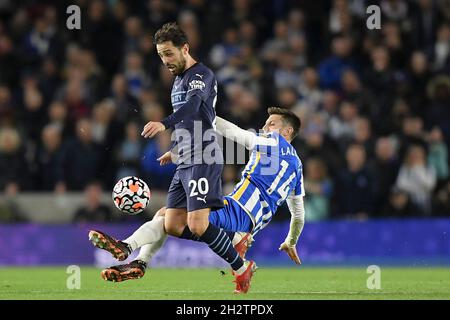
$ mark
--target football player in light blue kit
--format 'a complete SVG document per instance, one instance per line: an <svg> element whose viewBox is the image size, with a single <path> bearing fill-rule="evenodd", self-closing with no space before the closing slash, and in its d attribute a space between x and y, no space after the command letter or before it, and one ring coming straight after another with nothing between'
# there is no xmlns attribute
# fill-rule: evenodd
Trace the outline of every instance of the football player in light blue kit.
<svg viewBox="0 0 450 320"><path fill-rule="evenodd" d="M279 207L286 201L291 214L290 230L279 249L285 251L296 264L301 263L296 250L296 245L304 225L304 206L303 202L304 192L302 169L302 164L294 148L290 143L298 133L301 125L299 118L289 110L278 108L268 108L269 116L263 128L264 133L258 134L242 129L220 117L216 117L216 130L225 137L234 141L252 151L250 159L242 173L242 179L236 186L231 194L224 197L224 207L220 209L211 211L209 218L211 223L225 230L239 254L244 257L254 235L260 231L269 223ZM161 208L155 215L152 221L145 223L128 238L122 241L112 240L119 242L114 248L120 250L120 243L127 243L133 242L134 247L141 248L139 255L134 261L129 264L109 267L110 272L114 273L117 281L140 278L144 275L146 264L161 247L166 239L166 234L180 234L175 230L164 230L161 223L157 223L157 219L164 219L165 208ZM192 234L182 238L198 241L196 235ZM179 230L185 229L185 224L179 224ZM169 160L161 161L162 166ZM115 257L118 252L111 252Z"/></svg>

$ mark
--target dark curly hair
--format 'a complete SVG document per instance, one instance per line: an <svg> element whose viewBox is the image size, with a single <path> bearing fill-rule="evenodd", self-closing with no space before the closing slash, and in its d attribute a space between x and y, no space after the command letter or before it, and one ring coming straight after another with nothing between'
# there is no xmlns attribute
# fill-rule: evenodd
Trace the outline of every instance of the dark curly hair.
<svg viewBox="0 0 450 320"><path fill-rule="evenodd" d="M175 47L180 48L185 44L188 43L187 37L185 33L179 26L176 22L171 22L163 25L155 34L153 44L160 44L164 42L171 41Z"/></svg>

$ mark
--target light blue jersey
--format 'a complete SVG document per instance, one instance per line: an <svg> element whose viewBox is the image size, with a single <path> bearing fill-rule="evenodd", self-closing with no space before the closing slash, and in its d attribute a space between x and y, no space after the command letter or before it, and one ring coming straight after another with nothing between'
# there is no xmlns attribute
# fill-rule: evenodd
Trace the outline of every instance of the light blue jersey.
<svg viewBox="0 0 450 320"><path fill-rule="evenodd" d="M265 135L277 139L278 143L275 147L256 146L251 154L251 157L242 173L242 178L233 191L226 199L232 199L237 202L240 206L250 217L254 223L253 234L255 234L269 223L273 215L277 210L285 201L290 194L300 195L304 195L304 190L302 170L302 164L293 146L280 135L276 133Z"/></svg>

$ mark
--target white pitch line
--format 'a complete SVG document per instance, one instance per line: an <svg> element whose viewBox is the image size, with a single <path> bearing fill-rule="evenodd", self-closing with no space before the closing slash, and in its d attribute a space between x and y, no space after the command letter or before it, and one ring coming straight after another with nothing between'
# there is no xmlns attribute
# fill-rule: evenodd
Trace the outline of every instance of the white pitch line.
<svg viewBox="0 0 450 320"><path fill-rule="evenodd" d="M211 294L226 294L231 292L229 291L221 291L217 290L211 291L201 290L197 291L189 290L174 290L166 291L136 290L130 291L104 290L87 289L73 290L66 290L35 290L29 291L25 290L3 291L4 294L21 293L71 293L69 292L78 293L86 293L90 292L107 293L118 293L122 294L131 293L163 294L196 294L200 293ZM359 292L355 291L348 292L334 291L250 291L251 294L274 294L297 295L309 295L307 294L326 295L334 294L341 295L350 295L367 294L371 295L390 294L399 294L403 295L410 294L416 295L445 294L450 294L450 292L396 292L374 291L367 292L363 291Z"/></svg>

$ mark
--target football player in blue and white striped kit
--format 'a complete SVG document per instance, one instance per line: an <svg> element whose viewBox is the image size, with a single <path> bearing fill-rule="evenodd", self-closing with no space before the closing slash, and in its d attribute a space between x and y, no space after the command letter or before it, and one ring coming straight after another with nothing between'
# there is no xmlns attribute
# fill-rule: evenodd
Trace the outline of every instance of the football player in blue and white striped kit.
<svg viewBox="0 0 450 320"><path fill-rule="evenodd" d="M304 190L302 168L302 163L294 148L290 143L298 133L301 125L300 119L289 110L275 107L268 109L269 116L263 128L263 133L259 134L244 130L220 117L216 117L216 130L223 136L234 141L252 151L250 159L242 173L242 179L236 186L231 194L224 197L224 207L210 212L209 222L226 231L237 251L243 258L252 241L253 236L260 232L271 220L278 208L286 201L291 214L290 230L279 249L285 251L296 264L301 263L296 250L296 245L303 228L305 211L303 202ZM137 230L128 238L122 241L118 241L112 238L113 242L117 241L116 249L121 247L120 243L128 244L133 243L133 247L141 248L139 256L129 264L111 267L107 269L116 281L139 278L144 275L146 264L163 244L166 238L163 221L166 208L161 208L152 220L146 223ZM187 236L182 238L199 241L197 237L193 234ZM238 287L236 291L246 292L248 288L240 291ZM110 252L117 257L116 252ZM178 228L185 228L183 224Z"/></svg>
<svg viewBox="0 0 450 320"><path fill-rule="evenodd" d="M268 224L279 207L286 201L292 214L294 225L286 243L291 246L296 244L298 237L296 233L302 230L297 226L304 216L303 203L304 191L302 169L302 163L294 148L290 143L297 134L300 126L300 121L293 113L285 109L277 108L268 108L269 116L263 129L264 133L257 135L242 129L220 117L216 117L217 131L224 136L246 146L252 151L250 159L242 173L242 178L230 195L224 197L226 206L234 207L213 211L210 221L226 230L251 232L253 236Z"/></svg>

